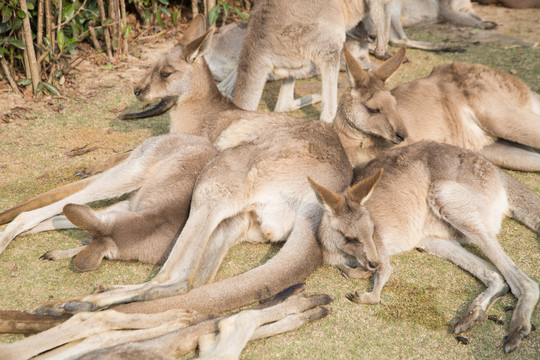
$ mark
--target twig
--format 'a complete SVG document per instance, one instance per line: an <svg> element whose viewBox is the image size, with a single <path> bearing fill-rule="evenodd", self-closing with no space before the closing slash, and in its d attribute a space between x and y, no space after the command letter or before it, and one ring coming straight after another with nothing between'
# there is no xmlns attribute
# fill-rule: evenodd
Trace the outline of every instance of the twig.
<svg viewBox="0 0 540 360"><path fill-rule="evenodd" d="M5 59L6 58L0 57L0 61L5 77L15 93L19 94L17 95L22 95L15 81L12 76L11 72L9 68L9 65Z"/></svg>
<svg viewBox="0 0 540 360"><path fill-rule="evenodd" d="M125 0L120 0L121 18L122 24L123 48L123 52L126 57L128 56L128 37L126 33L127 31L127 16L126 9Z"/></svg>
<svg viewBox="0 0 540 360"><path fill-rule="evenodd" d="M107 25L104 29L104 33L105 41L107 49L107 55L111 58L113 57L112 52L111 40L110 35L110 31L108 26ZM98 2L99 10L100 12L102 25L106 25L103 23L107 20L103 0L97 0Z"/></svg>
<svg viewBox="0 0 540 360"><path fill-rule="evenodd" d="M37 65L37 61L32 37L32 33L30 25L29 16L26 0L20 0L21 9L26 15L23 21L23 33L25 40L26 50L28 54L28 58L32 80L33 90L35 95L37 93L37 89L40 79L40 74Z"/></svg>
<svg viewBox="0 0 540 360"><path fill-rule="evenodd" d="M57 26L54 26L54 29L59 28L61 28L68 23L74 18L76 17L86 4L87 0L84 0L83 4L82 4L76 12L68 19L62 23Z"/></svg>

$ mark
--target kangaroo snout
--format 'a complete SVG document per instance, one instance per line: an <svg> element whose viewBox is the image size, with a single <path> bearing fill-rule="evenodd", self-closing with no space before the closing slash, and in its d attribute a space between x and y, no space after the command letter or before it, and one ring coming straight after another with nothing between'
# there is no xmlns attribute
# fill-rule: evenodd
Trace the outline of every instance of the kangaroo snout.
<svg viewBox="0 0 540 360"><path fill-rule="evenodd" d="M368 261L368 269L370 270L374 270L378 268L379 266L379 262L377 261Z"/></svg>
<svg viewBox="0 0 540 360"><path fill-rule="evenodd" d="M142 89L140 87L136 87L134 90L134 94L135 96L139 96L142 92Z"/></svg>

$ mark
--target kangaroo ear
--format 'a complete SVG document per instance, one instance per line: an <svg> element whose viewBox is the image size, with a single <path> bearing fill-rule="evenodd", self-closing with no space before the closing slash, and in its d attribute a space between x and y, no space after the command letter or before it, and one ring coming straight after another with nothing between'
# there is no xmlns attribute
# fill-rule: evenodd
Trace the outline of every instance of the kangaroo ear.
<svg viewBox="0 0 540 360"><path fill-rule="evenodd" d="M387 60L382 64L374 71L374 75L380 79L385 82L395 73L400 66L403 61L405 56L406 48L402 47L397 53Z"/></svg>
<svg viewBox="0 0 540 360"><path fill-rule="evenodd" d="M382 167L377 173L367 178L362 180L351 187L347 188L348 195L350 199L363 205L367 201L371 195L374 188L380 179L383 173Z"/></svg>
<svg viewBox="0 0 540 360"><path fill-rule="evenodd" d="M182 44L186 44L191 41L203 34L206 30L206 21L205 16L201 14L197 14L184 32L182 39L180 42Z"/></svg>
<svg viewBox="0 0 540 360"><path fill-rule="evenodd" d="M316 183L312 178L308 177L308 181L309 181L316 195L317 199L322 207L331 214L334 215L338 209L342 207L345 201L343 195L339 194Z"/></svg>
<svg viewBox="0 0 540 360"><path fill-rule="evenodd" d="M94 237L103 235L103 226L101 221L95 213L89 206L77 204L66 204L63 209L64 214L68 220L76 226L90 233Z"/></svg>
<svg viewBox="0 0 540 360"><path fill-rule="evenodd" d="M191 63L201 56L206 53L210 46L214 31L215 30L211 29L199 37L186 44L183 51L185 58L187 62Z"/></svg>
<svg viewBox="0 0 540 360"><path fill-rule="evenodd" d="M370 79L368 73L364 70L363 70L361 66L355 57L349 51L345 45L343 49L346 62L346 67L350 82L351 86L358 88L367 85Z"/></svg>

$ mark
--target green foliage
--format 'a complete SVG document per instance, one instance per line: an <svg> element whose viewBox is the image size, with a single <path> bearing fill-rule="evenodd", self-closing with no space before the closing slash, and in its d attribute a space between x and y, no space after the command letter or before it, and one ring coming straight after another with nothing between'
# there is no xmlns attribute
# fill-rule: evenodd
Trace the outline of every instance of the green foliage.
<svg viewBox="0 0 540 360"><path fill-rule="evenodd" d="M233 5L229 4L230 1L224 0L219 0L214 7L210 8L208 19L211 26L216 22L221 14L221 22L223 25L226 21L229 15L231 15L231 10L243 20L245 20L248 18L248 14L244 13L239 9L239 5L236 0Z"/></svg>

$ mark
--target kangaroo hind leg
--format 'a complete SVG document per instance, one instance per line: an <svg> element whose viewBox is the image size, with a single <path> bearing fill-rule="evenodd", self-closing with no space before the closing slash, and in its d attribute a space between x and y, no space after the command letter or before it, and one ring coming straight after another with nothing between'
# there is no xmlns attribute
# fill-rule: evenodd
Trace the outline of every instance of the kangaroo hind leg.
<svg viewBox="0 0 540 360"><path fill-rule="evenodd" d="M491 265L468 251L455 241L435 238L428 238L424 242L421 248L428 253L451 262L472 274L486 285L487 289L474 299L464 316L458 321L454 327L454 333L460 333L466 331L476 322L481 321L485 319L487 310L502 296L508 292L509 288L500 273Z"/></svg>
<svg viewBox="0 0 540 360"><path fill-rule="evenodd" d="M494 143L482 148L479 152L494 164L507 169L522 171L533 172L540 171L540 154L534 149L528 146L500 139Z"/></svg>
<svg viewBox="0 0 540 360"><path fill-rule="evenodd" d="M490 197L479 195L470 187L453 182L439 182L434 185L431 194L430 204L440 217L449 223L459 231L468 239L478 246L503 276L518 301L510 323L508 336L503 346L505 352L510 352L516 349L522 338L527 337L531 329L530 320L533 310L539 299L539 290L538 285L519 269L503 250L496 237L500 226L502 215L506 209L502 206L500 196L496 195L497 189L485 189L486 193L490 193ZM501 195L507 195L503 191Z"/></svg>
<svg viewBox="0 0 540 360"><path fill-rule="evenodd" d="M294 111L299 109L305 106L312 105L321 101L321 94L316 94L308 95L298 99L294 99L294 91L295 83L296 79L293 77L283 79L278 98L274 111L279 112L285 112Z"/></svg>
<svg viewBox="0 0 540 360"><path fill-rule="evenodd" d="M530 110L522 109L516 106L505 105L504 99L499 99L498 103L485 106L483 114L479 118L481 123L491 135L520 144L526 145L535 148L540 148L540 115L534 113Z"/></svg>

